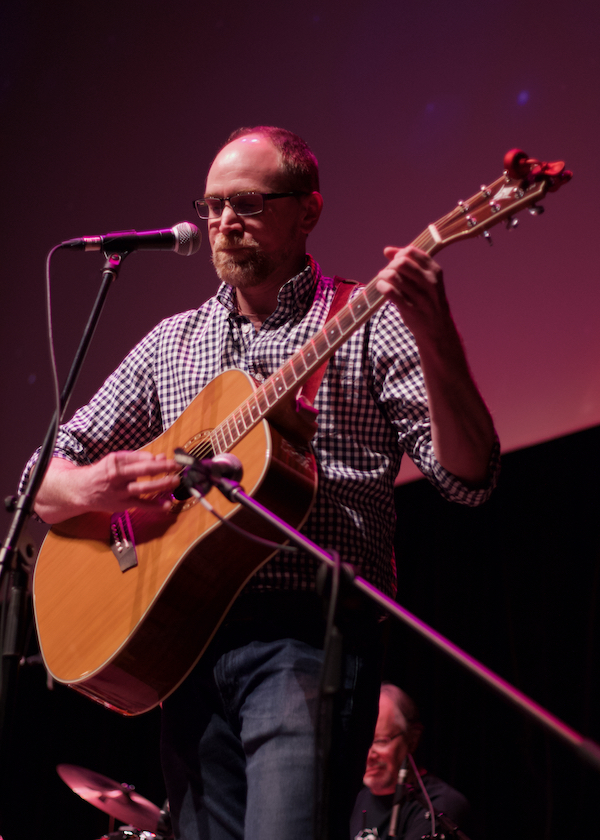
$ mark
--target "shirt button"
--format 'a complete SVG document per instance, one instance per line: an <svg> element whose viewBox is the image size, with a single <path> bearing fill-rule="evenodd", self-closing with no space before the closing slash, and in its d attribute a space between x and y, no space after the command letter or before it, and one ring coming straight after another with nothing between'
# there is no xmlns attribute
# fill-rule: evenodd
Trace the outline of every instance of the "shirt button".
<svg viewBox="0 0 600 840"><path fill-rule="evenodd" d="M242 330L244 334L248 334L251 330L252 329L252 325L250 323L246 323L242 326Z"/></svg>
<svg viewBox="0 0 600 840"><path fill-rule="evenodd" d="M264 377L262 374L258 373L257 373L252 377L258 382L262 382L264 381Z"/></svg>

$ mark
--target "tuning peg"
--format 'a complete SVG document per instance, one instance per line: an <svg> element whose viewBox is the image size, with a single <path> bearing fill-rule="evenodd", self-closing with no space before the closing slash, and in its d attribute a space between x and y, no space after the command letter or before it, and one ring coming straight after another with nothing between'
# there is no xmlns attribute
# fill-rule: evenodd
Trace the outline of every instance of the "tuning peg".
<svg viewBox="0 0 600 840"><path fill-rule="evenodd" d="M528 156L525 152L519 149L512 149L504 156L504 167L508 175L512 178L520 180L526 177L530 170Z"/></svg>
<svg viewBox="0 0 600 840"><path fill-rule="evenodd" d="M540 205L533 205L528 208L528 211L531 215L536 216L541 215L544 211L544 207Z"/></svg>
<svg viewBox="0 0 600 840"><path fill-rule="evenodd" d="M508 217L506 221L506 227L509 231L510 230L517 228L519 224L519 220L517 218L513 217Z"/></svg>
<svg viewBox="0 0 600 840"><path fill-rule="evenodd" d="M485 241L486 240L490 246L494 244L493 243L491 235L488 230L484 230L482 235Z"/></svg>

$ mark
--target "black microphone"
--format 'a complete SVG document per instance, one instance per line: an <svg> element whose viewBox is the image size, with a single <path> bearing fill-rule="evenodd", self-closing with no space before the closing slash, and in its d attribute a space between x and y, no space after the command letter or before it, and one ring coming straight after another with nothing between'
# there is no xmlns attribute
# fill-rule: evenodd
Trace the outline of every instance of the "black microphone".
<svg viewBox="0 0 600 840"><path fill-rule="evenodd" d="M237 482L242 478L243 468L239 459L231 453L220 453L210 458L199 460L180 448L176 448L173 459L184 468L181 479L181 486L186 489L186 495L189 496L189 489L194 488L204 496L213 485L219 486L220 480L224 478ZM176 498L181 499L178 487L173 494Z"/></svg>
<svg viewBox="0 0 600 840"><path fill-rule="evenodd" d="M137 250L171 250L186 256L192 255L199 250L202 238L199 230L195 225L188 222L181 222L170 229L156 230L137 232L133 230L109 233L102 236L91 236L68 240L61 243L59 247L77 250L113 252L121 253Z"/></svg>

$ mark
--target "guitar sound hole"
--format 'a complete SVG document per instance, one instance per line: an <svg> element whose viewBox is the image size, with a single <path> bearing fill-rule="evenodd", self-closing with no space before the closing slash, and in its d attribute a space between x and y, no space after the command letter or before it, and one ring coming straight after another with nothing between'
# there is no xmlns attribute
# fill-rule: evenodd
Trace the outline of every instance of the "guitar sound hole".
<svg viewBox="0 0 600 840"><path fill-rule="evenodd" d="M177 501L184 501L190 498L191 494L189 488L185 486L181 481L180 484L172 492L173 498Z"/></svg>

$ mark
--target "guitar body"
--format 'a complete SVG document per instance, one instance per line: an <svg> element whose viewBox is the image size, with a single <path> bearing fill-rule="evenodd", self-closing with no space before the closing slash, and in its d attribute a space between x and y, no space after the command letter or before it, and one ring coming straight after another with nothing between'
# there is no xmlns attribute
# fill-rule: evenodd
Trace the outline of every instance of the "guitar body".
<svg viewBox="0 0 600 840"><path fill-rule="evenodd" d="M135 509L128 511L137 563L123 572L111 545L111 514L93 513L73 518L51 528L41 549L33 581L34 608L42 655L52 678L125 715L136 715L155 707L179 685L198 661L246 581L275 551L239 535L193 499L174 503L170 512ZM246 493L298 528L308 515L316 489L314 458L309 449L296 450L263 419L230 450L240 459L244 469L243 486ZM171 428L143 449L172 458L176 447L188 450L226 417L255 389L251 378L240 370L225 371L204 388ZM205 497L221 516L251 533L280 543L282 535L246 508L229 501L214 487Z"/></svg>

